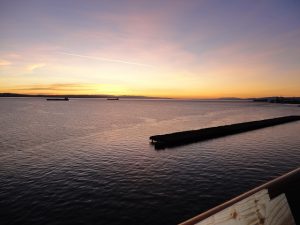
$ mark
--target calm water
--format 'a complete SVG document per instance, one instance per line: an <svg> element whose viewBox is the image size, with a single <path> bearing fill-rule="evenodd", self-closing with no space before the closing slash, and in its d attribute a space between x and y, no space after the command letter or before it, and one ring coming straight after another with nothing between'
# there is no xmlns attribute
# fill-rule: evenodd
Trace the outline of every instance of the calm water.
<svg viewBox="0 0 300 225"><path fill-rule="evenodd" d="M1 224L83 224L175 224L183 221L236 195L277 176L300 166L300 122L291 123L175 148L157 151L149 144L148 136L164 133L274 117L288 115L300 115L300 108L292 105L281 105L247 102L207 102L163 100L131 100L109 101L98 99L72 99L68 102L50 102L37 98L0 98L0 214Z"/></svg>

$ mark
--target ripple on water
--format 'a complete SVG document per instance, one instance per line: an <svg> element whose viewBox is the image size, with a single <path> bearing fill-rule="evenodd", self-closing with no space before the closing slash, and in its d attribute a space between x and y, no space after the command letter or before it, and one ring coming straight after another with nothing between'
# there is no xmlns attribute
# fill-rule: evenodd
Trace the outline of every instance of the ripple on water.
<svg viewBox="0 0 300 225"><path fill-rule="evenodd" d="M299 114L300 108L281 105L260 104L256 103L159 101L119 101L114 104L95 99L70 101L69 104L49 104L41 99L16 99L8 101L1 99L0 126L6 130L0 132L0 206L6 216L4 223L56 224L74 223L81 224L176 224L253 187L299 166L300 157L299 122L282 125L217 139L159 151L154 150L147 139L150 135L177 131L294 114Z"/></svg>

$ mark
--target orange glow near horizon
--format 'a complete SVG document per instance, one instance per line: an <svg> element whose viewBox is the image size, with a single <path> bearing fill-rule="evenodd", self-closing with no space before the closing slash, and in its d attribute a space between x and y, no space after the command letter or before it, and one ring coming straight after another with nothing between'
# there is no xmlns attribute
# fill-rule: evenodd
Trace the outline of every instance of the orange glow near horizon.
<svg viewBox="0 0 300 225"><path fill-rule="evenodd" d="M258 92L257 90L249 89L243 93L243 88L239 89L235 88L235 92L231 92L227 90L221 90L217 91L211 90L206 90L198 91L192 90L188 91L183 89L166 90L162 89L160 90L156 89L144 90L134 90L133 88L120 86L121 85L97 84L54 84L52 85L41 85L19 86L19 88L5 89L4 88L0 90L0 93L8 93L27 94L56 95L96 95L135 96L158 97L165 98L188 99L214 98L231 97L247 98L273 96L282 96L289 97L298 96L293 91L289 92L288 91L280 92L285 94L276 95L275 92L271 92L267 90Z"/></svg>
<svg viewBox="0 0 300 225"><path fill-rule="evenodd" d="M5 92L25 94L57 94L70 95L74 94L95 95L125 95L176 98L205 98L236 97L245 98L271 96L300 96L300 89L297 87L300 82L300 77L294 72L290 72L289 77L295 77L296 82L291 82L284 77L268 68L252 69L244 70L238 67L225 65L206 68L195 69L195 71L184 71L161 67L162 68L154 68L142 67L134 65L125 65L117 63L103 63L100 65L89 60L75 58L75 63L71 64L68 59L61 63L56 62L48 63L40 63L29 65L25 65L19 68L3 68L7 71L12 70L23 75L20 76L0 77L0 92ZM274 75L278 76L277 80L266 79L264 74L270 72ZM95 83L86 82L94 79ZM50 74L42 76L39 74ZM98 81L104 81L102 84ZM238 74L243 73L243 76Z"/></svg>

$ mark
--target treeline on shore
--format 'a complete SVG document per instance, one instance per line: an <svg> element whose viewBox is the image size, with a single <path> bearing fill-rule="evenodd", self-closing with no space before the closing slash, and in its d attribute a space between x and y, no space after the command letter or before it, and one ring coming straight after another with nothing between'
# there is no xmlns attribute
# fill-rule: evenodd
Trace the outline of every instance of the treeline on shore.
<svg viewBox="0 0 300 225"><path fill-rule="evenodd" d="M28 94L8 93L0 93L0 97L46 97L44 98L50 97L65 98L63 97L74 98L116 98L114 97L123 98L130 98L151 99L173 99L171 98L150 97L148 96L141 96L121 95L123 96L109 95L80 95L68 94L62 95L48 94L50 95L44 94ZM294 104L300 104L300 97L272 97L252 98L241 98L229 97L231 98L226 98L206 99L201 99L204 100L228 100L235 101L243 100L259 102L279 103Z"/></svg>
<svg viewBox="0 0 300 225"><path fill-rule="evenodd" d="M294 104L300 104L300 97L266 97L262 98L257 98L253 99L253 101L258 102L262 102L277 103Z"/></svg>

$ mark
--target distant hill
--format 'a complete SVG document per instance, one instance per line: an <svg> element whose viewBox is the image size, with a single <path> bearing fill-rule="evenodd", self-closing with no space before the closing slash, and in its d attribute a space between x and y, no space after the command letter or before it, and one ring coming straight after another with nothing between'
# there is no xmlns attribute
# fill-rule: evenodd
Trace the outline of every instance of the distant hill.
<svg viewBox="0 0 300 225"><path fill-rule="evenodd" d="M217 98L217 100L244 100L246 99L234 97L224 97L222 98Z"/></svg>
<svg viewBox="0 0 300 225"><path fill-rule="evenodd" d="M0 97L31 97L31 95L23 94L9 93L0 93Z"/></svg>
<svg viewBox="0 0 300 225"><path fill-rule="evenodd" d="M42 97L46 98L50 97L65 98L63 97L76 98L116 98L116 97L120 98L141 99L174 99L172 98L166 98L158 97L144 96L122 95L74 95L70 94L62 95L46 95L36 94L38 95L32 94L27 94L7 93L0 93L0 97ZM210 98L204 99L206 98L192 99L195 100L201 100L206 101L204 100L212 101L210 100L231 101L249 101L262 102L279 103L300 104L300 97L278 97L274 96L276 97L272 97L250 98L244 98L230 97L214 98Z"/></svg>
<svg viewBox="0 0 300 225"><path fill-rule="evenodd" d="M119 96L113 95L67 95L36 95L26 94L8 93L0 93L0 97L43 97L47 98L48 97L54 97L61 98L65 97L74 98L112 98L116 97L123 98L142 99L170 99L168 98L153 97L143 96L137 96L123 95Z"/></svg>

